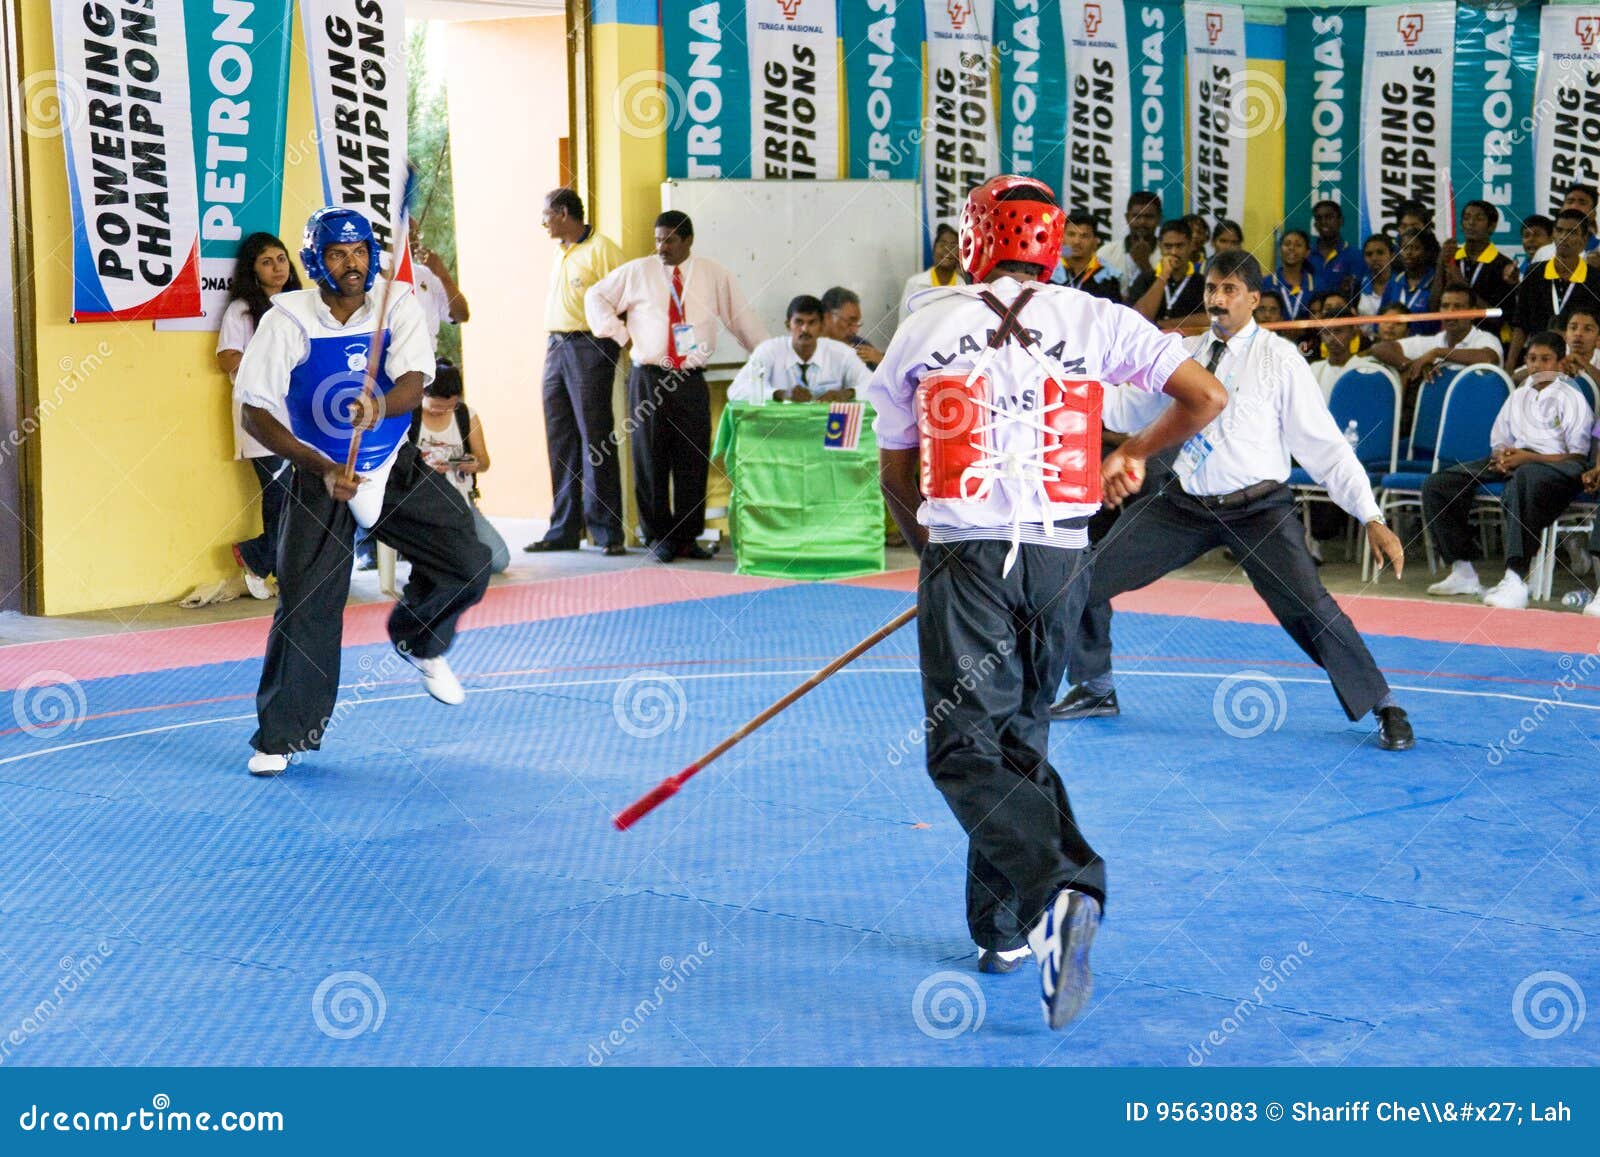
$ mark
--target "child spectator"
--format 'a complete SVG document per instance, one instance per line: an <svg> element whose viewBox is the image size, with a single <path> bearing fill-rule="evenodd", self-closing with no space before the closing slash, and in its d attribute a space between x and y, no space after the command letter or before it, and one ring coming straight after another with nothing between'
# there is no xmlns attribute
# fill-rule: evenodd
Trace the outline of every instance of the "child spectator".
<svg viewBox="0 0 1600 1157"><path fill-rule="evenodd" d="M258 231L246 237L240 245L229 290L229 301L221 318L215 355L218 368L229 377L230 390L244 352L277 293L303 288L283 241L268 233ZM265 579L275 572L279 523L287 496L286 481L287 463L243 431L238 400L232 400L235 458L249 460L260 486L261 534L232 546L233 556L242 571L247 589L254 598L266 599L274 596Z"/></svg>
<svg viewBox="0 0 1600 1157"><path fill-rule="evenodd" d="M1264 279L1261 290L1263 300L1269 296L1276 296L1281 302L1283 319L1291 321L1310 317L1309 305L1316 292L1316 282L1306 263L1311 250L1310 237L1304 230L1290 229L1283 233L1279 247L1280 261L1275 274Z"/></svg>
<svg viewBox="0 0 1600 1157"><path fill-rule="evenodd" d="M1382 305L1402 303L1411 314L1431 312L1440 246L1431 231L1421 230L1403 235L1398 251L1399 270L1394 273L1384 291ZM1409 332L1413 335L1439 333L1439 322L1410 323Z"/></svg>
<svg viewBox="0 0 1600 1157"><path fill-rule="evenodd" d="M1409 323L1403 319L1411 312L1401 303L1396 302L1382 307L1378 312L1379 319L1376 328L1378 341L1398 341L1408 336L1410 330Z"/></svg>
<svg viewBox="0 0 1600 1157"><path fill-rule="evenodd" d="M425 386L421 405L412 417L410 437L427 463L461 493L470 506L477 538L491 551L490 572L496 574L503 573L509 566L509 550L502 537L478 508L476 478L489 469L490 460L480 422L470 411L462 398L463 386L461 370L449 362L440 360L434 381Z"/></svg>
<svg viewBox="0 0 1600 1157"><path fill-rule="evenodd" d="M1535 255L1553 244L1554 219L1542 214L1532 214L1524 218L1521 228L1521 236L1523 252L1517 263L1519 278L1525 276L1532 265L1538 260Z"/></svg>
<svg viewBox="0 0 1600 1157"><path fill-rule="evenodd" d="M1400 251L1395 248L1394 238L1385 233L1374 233L1361 248L1361 256L1366 260L1367 274L1361 280L1361 297L1355 312L1371 316L1383 308L1383 294L1389 287L1389 279L1394 276L1394 260Z"/></svg>
<svg viewBox="0 0 1600 1157"><path fill-rule="evenodd" d="M1559 334L1545 331L1528 340L1525 353L1533 372L1503 405L1491 431L1492 454L1488 459L1458 464L1429 476L1421 487L1424 520L1442 558L1452 566L1450 575L1427 588L1430 596L1481 594L1485 605L1506 609L1524 609L1530 600L1526 576L1542 533L1583 489L1594 416L1588 401L1558 369L1566 344ZM1471 518L1479 483L1505 481L1502 500L1507 526L1506 574L1498 585L1484 593L1473 563L1480 554Z"/></svg>

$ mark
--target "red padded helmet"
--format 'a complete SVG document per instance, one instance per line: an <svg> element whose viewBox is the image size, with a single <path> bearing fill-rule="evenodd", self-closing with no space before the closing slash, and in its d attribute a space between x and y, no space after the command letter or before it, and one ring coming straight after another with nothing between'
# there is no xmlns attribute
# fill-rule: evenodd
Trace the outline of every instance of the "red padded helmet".
<svg viewBox="0 0 1600 1157"><path fill-rule="evenodd" d="M982 282L999 262L1014 261L1043 266L1043 279L1048 280L1059 262L1066 212L1053 203L1054 197L1047 184L1029 177L1001 174L970 191L959 222L960 255L963 267L974 282ZM1013 199L1000 199L1014 190L1029 190L1044 194L1042 199L1013 195Z"/></svg>

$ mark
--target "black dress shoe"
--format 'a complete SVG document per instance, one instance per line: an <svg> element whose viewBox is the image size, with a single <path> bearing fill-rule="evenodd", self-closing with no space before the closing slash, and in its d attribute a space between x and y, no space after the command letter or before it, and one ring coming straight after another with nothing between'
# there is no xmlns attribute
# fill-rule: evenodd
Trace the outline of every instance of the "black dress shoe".
<svg viewBox="0 0 1600 1157"><path fill-rule="evenodd" d="M1405 710L1399 707L1385 707L1377 709L1375 713L1380 723L1379 746L1385 750L1399 751L1411 749L1414 745L1415 737Z"/></svg>
<svg viewBox="0 0 1600 1157"><path fill-rule="evenodd" d="M627 552L626 547L620 543L612 543L602 548L603 555L610 557L614 557L625 556Z"/></svg>
<svg viewBox="0 0 1600 1157"><path fill-rule="evenodd" d="M575 551L579 549L579 542L570 543L553 540L541 540L528 544L523 548L524 552L537 553L560 551Z"/></svg>
<svg viewBox="0 0 1600 1157"><path fill-rule="evenodd" d="M679 556L675 545L667 541L663 540L655 543L650 547L650 552L659 563L670 563Z"/></svg>
<svg viewBox="0 0 1600 1157"><path fill-rule="evenodd" d="M1114 717L1120 715L1120 709L1114 689L1102 696L1090 693L1080 685L1074 685L1063 698L1051 706L1049 713L1051 720L1064 720L1099 717Z"/></svg>
<svg viewBox="0 0 1600 1157"><path fill-rule="evenodd" d="M713 559L714 552L700 546L695 542L691 541L677 546L676 557L703 561Z"/></svg>

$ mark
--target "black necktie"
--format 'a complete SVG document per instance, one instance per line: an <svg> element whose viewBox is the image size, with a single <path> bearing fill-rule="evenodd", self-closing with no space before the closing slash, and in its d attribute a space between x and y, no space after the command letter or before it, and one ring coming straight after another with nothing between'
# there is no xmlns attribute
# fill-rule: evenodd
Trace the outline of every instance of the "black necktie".
<svg viewBox="0 0 1600 1157"><path fill-rule="evenodd" d="M1226 351L1227 347L1226 342L1214 339L1209 360L1206 366L1207 372L1214 373Z"/></svg>
<svg viewBox="0 0 1600 1157"><path fill-rule="evenodd" d="M803 388L808 388L808 371L811 364L802 362L798 363L798 367L800 378L800 386Z"/></svg>

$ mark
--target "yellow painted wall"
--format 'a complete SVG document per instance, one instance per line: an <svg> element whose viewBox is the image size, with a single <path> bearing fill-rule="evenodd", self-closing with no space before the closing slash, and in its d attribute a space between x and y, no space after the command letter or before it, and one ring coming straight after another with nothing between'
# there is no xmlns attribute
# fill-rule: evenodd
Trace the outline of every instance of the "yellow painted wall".
<svg viewBox="0 0 1600 1157"><path fill-rule="evenodd" d="M481 482L483 510L491 514L544 518L550 513L551 492L541 396L545 344L544 307L556 246L539 224L543 195L560 184L560 140L568 134L567 41L563 15L506 20L460 22L444 26L460 288L471 303L471 318L461 331L467 398L483 420L492 466Z"/></svg>
<svg viewBox="0 0 1600 1157"><path fill-rule="evenodd" d="M647 254L652 248L654 219L660 211L660 186L666 177L666 118L675 112L661 92L661 56L659 27L613 23L594 25L592 30L593 126L595 141L595 203L590 212L603 232L617 242L629 259ZM662 116L640 115L640 109L661 110ZM657 94L654 105L644 94L652 90Z"/></svg>
<svg viewBox="0 0 1600 1157"><path fill-rule="evenodd" d="M25 139L32 250L32 286L37 310L36 359L41 417L39 443L42 612L52 615L176 599L193 585L236 574L229 545L259 531L258 489L249 464L233 461L228 382L214 365L215 334L157 333L149 322L71 325L71 227L64 150L58 127L33 123ZM297 18L294 32L282 238L296 251L306 217L320 198L307 70ZM49 4L29 1L21 9L21 71L25 79L49 74L55 67Z"/></svg>
<svg viewBox="0 0 1600 1157"><path fill-rule="evenodd" d="M1243 225L1247 245L1269 271L1277 266L1274 244L1274 231L1282 226L1285 194L1286 128L1284 124L1273 124L1270 119L1247 141L1248 183ZM1255 106L1271 109L1284 107L1283 94L1287 68L1282 60L1250 59L1246 64L1256 89ZM1252 95L1246 94L1246 108L1251 107ZM1309 225L1308 208L1304 214Z"/></svg>

